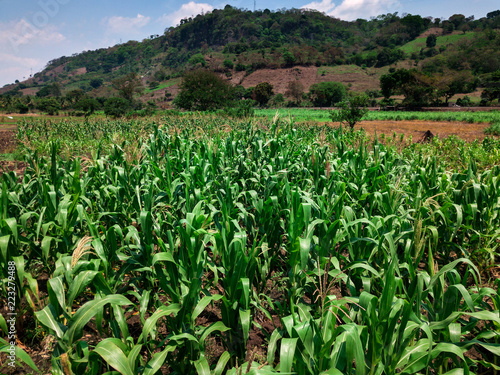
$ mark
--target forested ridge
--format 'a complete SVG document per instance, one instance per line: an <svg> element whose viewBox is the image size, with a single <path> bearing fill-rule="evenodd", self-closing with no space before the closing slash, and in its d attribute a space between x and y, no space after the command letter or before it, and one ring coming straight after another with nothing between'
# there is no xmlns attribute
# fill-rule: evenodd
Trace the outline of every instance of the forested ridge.
<svg viewBox="0 0 500 375"><path fill-rule="evenodd" d="M248 75L261 69L278 69L306 66L323 67L345 65L354 65L363 68L400 68L403 61L406 69L412 69L419 73L418 81L433 85L433 77L448 76L464 79L473 87L483 87L493 92L487 99L495 100L498 83L496 78L500 69L500 10L490 12L484 18L455 14L447 20L418 15L389 13L367 20L343 21L313 10L291 9L249 11L228 6L224 8L182 20L179 25L165 29L163 34L151 35L141 42L133 41L110 47L57 58L49 62L44 70L26 81L4 87L0 93L11 97L35 94L39 97L59 96L76 90L93 98L108 98L116 95L121 89L116 82L132 74L147 88L146 93L177 84L186 71L204 68L226 75L229 80L234 73L243 72Z"/></svg>

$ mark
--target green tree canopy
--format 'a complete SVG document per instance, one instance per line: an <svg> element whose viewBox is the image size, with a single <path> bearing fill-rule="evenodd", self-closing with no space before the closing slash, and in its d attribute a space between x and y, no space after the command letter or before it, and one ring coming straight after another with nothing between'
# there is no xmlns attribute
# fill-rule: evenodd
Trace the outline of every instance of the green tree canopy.
<svg viewBox="0 0 500 375"><path fill-rule="evenodd" d="M436 46L437 38L438 37L434 34L430 34L426 39L426 45L428 48L432 48Z"/></svg>
<svg viewBox="0 0 500 375"><path fill-rule="evenodd" d="M188 110L194 110L201 111L212 110L226 107L233 101L235 93L234 89L229 82L226 81L214 72L206 69L198 69L186 73L180 85L180 91L174 100L174 104L181 108Z"/></svg>
<svg viewBox="0 0 500 375"><path fill-rule="evenodd" d="M274 94L273 90L273 86L270 83L266 82L260 82L253 90L252 95L252 99L258 102L260 106L265 106L269 101Z"/></svg>
<svg viewBox="0 0 500 375"><path fill-rule="evenodd" d="M120 96L132 103L135 94L141 93L143 89L142 83L139 77L135 72L131 72L112 81L113 88L117 89Z"/></svg>
<svg viewBox="0 0 500 375"><path fill-rule="evenodd" d="M369 97L365 94L355 94L350 96L339 104L339 110L333 111L332 110L331 115L332 121L337 121L341 123L341 124L345 123L349 125L350 129L353 130L356 123L359 122L368 111L367 106L369 101Z"/></svg>
<svg viewBox="0 0 500 375"><path fill-rule="evenodd" d="M314 106L323 107L328 107L333 106L338 103L345 99L347 92L346 88L342 83L336 82L321 82L312 85L309 90L310 97L313 102Z"/></svg>
<svg viewBox="0 0 500 375"><path fill-rule="evenodd" d="M57 115L61 107L60 103L54 98L43 98L38 100L36 107L40 110L50 115Z"/></svg>
<svg viewBox="0 0 500 375"><path fill-rule="evenodd" d="M85 97L80 100L76 103L74 107L75 109L83 111L85 113L85 117L87 117L94 113L100 106L100 104L97 100L93 98Z"/></svg>
<svg viewBox="0 0 500 375"><path fill-rule="evenodd" d="M104 111L106 115L115 118L124 116L128 112L130 108L130 102L123 98L119 98L115 97L107 100L104 104Z"/></svg>

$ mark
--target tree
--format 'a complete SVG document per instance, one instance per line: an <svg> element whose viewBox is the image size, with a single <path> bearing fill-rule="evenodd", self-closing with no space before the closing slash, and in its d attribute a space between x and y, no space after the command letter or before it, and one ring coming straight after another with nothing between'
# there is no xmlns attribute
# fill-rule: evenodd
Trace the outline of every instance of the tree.
<svg viewBox="0 0 500 375"><path fill-rule="evenodd" d="M296 60L295 56L289 51L286 49L285 49L282 55L282 56L284 63L284 67L289 67L293 66Z"/></svg>
<svg viewBox="0 0 500 375"><path fill-rule="evenodd" d="M123 98L114 97L108 99L104 104L104 113L108 116L116 118L124 116L128 112L130 108L130 102Z"/></svg>
<svg viewBox="0 0 500 375"><path fill-rule="evenodd" d="M413 107L420 107L429 103L432 99L434 91L433 81L432 77L424 74L414 69L408 70L403 68L381 76L380 81L381 92L386 99L389 99L391 95L398 94L404 95L405 97L402 104Z"/></svg>
<svg viewBox="0 0 500 375"><path fill-rule="evenodd" d="M65 97L66 101L73 105L81 100L85 95L84 91L81 89L75 89L66 93Z"/></svg>
<svg viewBox="0 0 500 375"><path fill-rule="evenodd" d="M88 117L94 113L100 106L100 104L96 99L86 97L88 98L83 98L76 103L74 107L75 109L83 111L85 115L85 117Z"/></svg>
<svg viewBox="0 0 500 375"><path fill-rule="evenodd" d="M486 17L489 19L493 19L499 16L500 16L500 10L495 10L497 11L494 11L487 13Z"/></svg>
<svg viewBox="0 0 500 375"><path fill-rule="evenodd" d="M472 92L476 89L477 85L477 80L475 79L470 71L466 71L454 72L450 71L444 73L440 75L436 75L435 78L436 81L434 85L437 89L437 96L445 98L445 103L447 104L449 99L453 97L455 94L464 93L468 93Z"/></svg>
<svg viewBox="0 0 500 375"><path fill-rule="evenodd" d="M178 94L174 100L174 104L181 108L188 110L204 111L227 107L233 101L235 92L231 84L212 71L204 69L197 69L199 70L190 71L186 73L180 85L180 89Z"/></svg>
<svg viewBox="0 0 500 375"><path fill-rule="evenodd" d="M150 90L154 90L158 88L160 85L161 84L157 81L151 81L148 86Z"/></svg>
<svg viewBox="0 0 500 375"><path fill-rule="evenodd" d="M95 89L99 88L102 85L103 81L101 78L97 78L90 80L90 86Z"/></svg>
<svg viewBox="0 0 500 375"><path fill-rule="evenodd" d="M56 99L52 98L43 98L38 100L37 107L38 109L50 115L57 115L62 106L60 104Z"/></svg>
<svg viewBox="0 0 500 375"><path fill-rule="evenodd" d="M205 58L202 54L198 53L191 56L190 60L189 58L189 62L193 67L202 66L200 67L205 67L206 63Z"/></svg>
<svg viewBox="0 0 500 375"><path fill-rule="evenodd" d="M335 110L331 112L332 121L337 121L341 123L341 124L346 123L349 125L351 131L353 130L356 123L359 122L368 111L367 107L369 100L368 96L364 94L356 94L351 96L347 99L339 104L339 110Z"/></svg>
<svg viewBox="0 0 500 375"><path fill-rule="evenodd" d="M252 92L252 99L258 102L260 106L265 106L273 95L274 95L273 88L273 87L270 83L266 82L262 82L255 86L255 87Z"/></svg>
<svg viewBox="0 0 500 375"><path fill-rule="evenodd" d="M393 49L386 47L385 47L378 53L376 58L377 60L376 67L380 67L392 64L404 58L405 54L402 50L398 49L397 48Z"/></svg>
<svg viewBox="0 0 500 375"><path fill-rule="evenodd" d="M347 95L347 91L344 85L338 82L321 82L312 85L309 90L309 94L313 102L314 106L321 107L328 107L333 106L337 103L342 101Z"/></svg>
<svg viewBox="0 0 500 375"><path fill-rule="evenodd" d="M227 69L232 69L234 68L234 64L232 60L227 59L223 61L223 66Z"/></svg>
<svg viewBox="0 0 500 375"><path fill-rule="evenodd" d="M47 85L45 86L36 93L36 96L41 98L44 97L60 97L61 95L61 87L59 83L52 83L54 84Z"/></svg>
<svg viewBox="0 0 500 375"><path fill-rule="evenodd" d="M130 102L132 102L135 94L142 92L143 88L142 83L139 77L135 72L132 72L127 74L112 81L112 85L119 93L120 97L124 98Z"/></svg>
<svg viewBox="0 0 500 375"><path fill-rule="evenodd" d="M287 86L287 91L286 89L285 95L294 99L295 103L297 103L297 104L301 102L304 91L304 87L302 83L297 80L293 80L295 81L290 81Z"/></svg>
<svg viewBox="0 0 500 375"><path fill-rule="evenodd" d="M432 48L436 46L437 38L438 37L434 34L430 34L427 38L426 40L426 44L427 48Z"/></svg>
<svg viewBox="0 0 500 375"><path fill-rule="evenodd" d="M484 84L485 88L481 94L482 99L488 102L498 99L500 103L500 70L487 75L484 78Z"/></svg>

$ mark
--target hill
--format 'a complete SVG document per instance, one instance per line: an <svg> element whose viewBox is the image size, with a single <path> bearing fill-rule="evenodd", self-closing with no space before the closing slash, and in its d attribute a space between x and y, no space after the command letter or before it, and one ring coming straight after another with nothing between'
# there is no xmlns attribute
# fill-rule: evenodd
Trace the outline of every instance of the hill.
<svg viewBox="0 0 500 375"><path fill-rule="evenodd" d="M275 93L285 94L287 81L299 80L307 90L312 84L324 81L340 81L355 91L377 90L380 77L392 67L415 67L429 74L468 70L480 83L483 77L500 69L500 12L490 12L487 17L476 20L456 14L447 20L433 19L411 14L400 17L396 13L383 15L370 20L342 21L316 11L294 9L274 11L266 10L253 12L228 6L223 9L182 20L178 26L166 29L162 35L153 35L141 42L132 41L111 47L58 58L48 62L46 68L29 79L0 89L0 95L13 97L35 96L42 97L62 97L73 92L102 100L117 95L116 81L134 72L144 89L140 96L143 102L152 101L164 107L176 93L180 79L186 70L204 67L222 74L233 83L248 88L266 80L275 87ZM432 48L427 46L428 35L438 35Z"/></svg>

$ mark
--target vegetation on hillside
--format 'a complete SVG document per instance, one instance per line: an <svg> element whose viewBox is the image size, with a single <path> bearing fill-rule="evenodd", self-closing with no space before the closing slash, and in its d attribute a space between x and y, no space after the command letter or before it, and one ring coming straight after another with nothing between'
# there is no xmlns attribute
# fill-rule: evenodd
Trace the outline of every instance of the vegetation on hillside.
<svg viewBox="0 0 500 375"><path fill-rule="evenodd" d="M36 109L50 113L71 110L83 115L91 112L79 110L78 100L95 98L101 108L109 97L120 96L128 101L130 111L152 110L154 106L171 104L172 94L167 88L178 83L183 75L192 70L207 69L227 78L244 71L246 75L264 68L287 68L295 66L318 66L325 70L328 66L354 64L364 69L368 67L396 70L402 66L402 60L410 76L411 86L396 78L397 85L388 91L385 79L382 83L382 92L405 95L405 103L412 106L447 103L455 93L467 93L477 87L484 88L483 105L499 99L498 81L500 66L500 16L497 10L480 19L456 14L446 20L412 15L384 14L370 20L342 21L316 11L294 9L273 11L265 10L253 12L228 6L224 8L183 20L178 26L169 28L161 35L152 35L141 42L132 41L112 47L58 58L49 62L44 70L28 80L4 89L0 99L0 110L22 113ZM333 105L335 101L318 103L318 96L313 87L305 98L296 89L287 90L288 104L282 96L259 101L259 105ZM252 89L246 93L238 89L240 96L248 99L252 97ZM59 105L46 102L41 98L54 98ZM372 98L378 93L366 93ZM161 95L154 94L159 90L163 90Z"/></svg>

